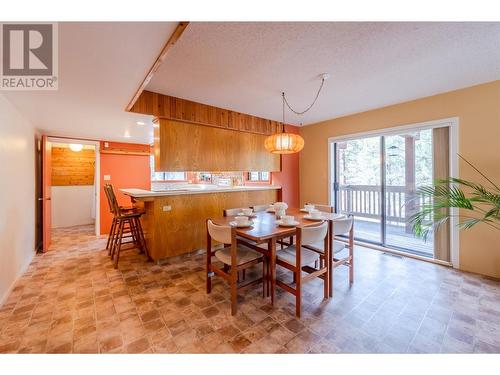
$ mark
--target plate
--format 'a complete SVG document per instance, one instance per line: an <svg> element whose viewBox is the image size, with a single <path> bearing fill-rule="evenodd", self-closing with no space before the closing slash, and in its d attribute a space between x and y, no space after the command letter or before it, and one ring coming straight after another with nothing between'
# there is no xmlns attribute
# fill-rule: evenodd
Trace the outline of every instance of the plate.
<svg viewBox="0 0 500 375"><path fill-rule="evenodd" d="M309 211L304 208L301 208L300 211L301 212L309 213Z"/></svg>
<svg viewBox="0 0 500 375"><path fill-rule="evenodd" d="M294 227L300 224L300 222L296 221L295 221L292 223L288 224L288 223L286 224L281 221L283 220L276 220L276 222L279 226L286 227Z"/></svg>
<svg viewBox="0 0 500 375"><path fill-rule="evenodd" d="M315 221L321 221L326 220L322 217L316 218L314 218L310 215L304 215L303 218L308 220Z"/></svg>
<svg viewBox="0 0 500 375"><path fill-rule="evenodd" d="M240 213L235 216L245 216L249 218L253 218L257 217L257 215L253 213L254 214L248 215L246 215L242 213Z"/></svg>
<svg viewBox="0 0 500 375"><path fill-rule="evenodd" d="M230 225L238 228L245 228L250 227L255 223L251 220L250 219L247 223L238 225L236 221L233 221L229 222Z"/></svg>

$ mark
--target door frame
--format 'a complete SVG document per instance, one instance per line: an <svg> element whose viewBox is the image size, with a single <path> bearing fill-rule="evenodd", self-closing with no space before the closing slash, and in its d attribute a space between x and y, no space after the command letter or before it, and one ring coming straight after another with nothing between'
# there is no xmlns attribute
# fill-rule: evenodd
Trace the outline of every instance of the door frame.
<svg viewBox="0 0 500 375"><path fill-rule="evenodd" d="M332 173L332 169L335 165L335 160L334 145L338 142L351 140L373 136L379 136L396 135L401 132L420 129L421 130L445 127L449 127L449 146L450 152L449 163L450 177L459 178L459 160L458 156L459 146L459 117L451 117L442 119L383 128L331 137L328 138L328 199L329 205L333 205L334 198L332 192L335 181L335 173ZM460 240L457 226L458 222L458 209L452 207L450 221L450 263L455 268L460 268L460 248L459 244Z"/></svg>
<svg viewBox="0 0 500 375"><path fill-rule="evenodd" d="M95 159L94 182L95 206L95 235L100 236L100 141L92 141L74 138L68 138L47 136L48 141L58 143L75 143L87 145L93 145L95 148Z"/></svg>

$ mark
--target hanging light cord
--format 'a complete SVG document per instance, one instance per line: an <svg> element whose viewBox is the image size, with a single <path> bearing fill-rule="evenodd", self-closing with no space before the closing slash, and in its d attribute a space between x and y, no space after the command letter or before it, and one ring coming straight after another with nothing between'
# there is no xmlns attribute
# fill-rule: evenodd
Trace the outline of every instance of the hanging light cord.
<svg viewBox="0 0 500 375"><path fill-rule="evenodd" d="M323 87L325 81L325 77L322 77L322 81L317 93L313 101L305 110L301 111L297 111L292 108L286 99L285 94L286 93L282 92L283 102L292 112L298 115L302 115L308 111L313 107L316 102ZM284 116L284 104L283 106L283 118Z"/></svg>

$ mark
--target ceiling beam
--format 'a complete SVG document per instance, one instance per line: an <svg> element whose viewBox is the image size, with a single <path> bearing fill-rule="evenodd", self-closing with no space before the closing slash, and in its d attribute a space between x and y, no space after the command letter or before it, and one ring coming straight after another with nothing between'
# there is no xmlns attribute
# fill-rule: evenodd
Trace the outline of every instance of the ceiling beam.
<svg viewBox="0 0 500 375"><path fill-rule="evenodd" d="M179 39L190 22L179 22L176 28L166 43L145 77L132 98L126 107L126 111L129 112L141 94L152 78L154 74L158 69L164 60L168 52Z"/></svg>

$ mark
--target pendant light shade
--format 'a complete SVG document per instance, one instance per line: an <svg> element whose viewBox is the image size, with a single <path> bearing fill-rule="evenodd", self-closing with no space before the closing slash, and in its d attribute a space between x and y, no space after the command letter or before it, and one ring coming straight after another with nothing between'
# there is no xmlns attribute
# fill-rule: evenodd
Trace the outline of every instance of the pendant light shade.
<svg viewBox="0 0 500 375"><path fill-rule="evenodd" d="M298 134L282 132L284 133L280 133L274 134L266 138L264 145L267 151L276 154L287 154L296 153L302 150L304 146L304 139Z"/></svg>
<svg viewBox="0 0 500 375"><path fill-rule="evenodd" d="M298 115L302 115L310 110L314 105L319 96L324 83L329 78L329 74L325 73L321 75L321 84L313 101L304 111L295 111L288 103L285 97L285 93L282 91L282 113L283 117L282 126L282 132L271 135L266 138L264 144L266 150L271 153L276 154L290 154L300 152L304 146L304 140L300 135L286 132L285 129L285 104L294 113Z"/></svg>

